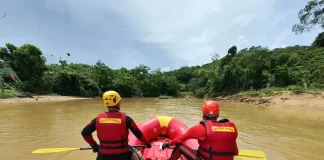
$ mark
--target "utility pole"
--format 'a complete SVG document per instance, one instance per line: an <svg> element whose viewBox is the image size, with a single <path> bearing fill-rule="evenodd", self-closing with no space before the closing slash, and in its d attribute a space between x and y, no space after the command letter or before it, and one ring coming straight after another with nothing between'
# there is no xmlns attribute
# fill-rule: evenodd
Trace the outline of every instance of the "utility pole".
<svg viewBox="0 0 324 160"><path fill-rule="evenodd" d="M0 72L0 85L2 97L4 97L4 82L3 78L2 78L4 73ZM2 67L1 65L1 70L2 68L3 67L4 67L5 62L1 59L0 60L0 64L3 65Z"/></svg>
<svg viewBox="0 0 324 160"><path fill-rule="evenodd" d="M4 81L3 83L2 75L0 75L0 85L1 89L2 97L4 97Z"/></svg>

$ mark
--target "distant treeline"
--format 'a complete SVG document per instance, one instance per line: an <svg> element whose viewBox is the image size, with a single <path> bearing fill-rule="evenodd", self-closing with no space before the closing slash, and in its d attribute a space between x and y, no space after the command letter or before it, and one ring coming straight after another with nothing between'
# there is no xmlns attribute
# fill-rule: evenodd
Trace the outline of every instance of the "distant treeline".
<svg viewBox="0 0 324 160"><path fill-rule="evenodd" d="M230 48L227 55L220 59L215 59L210 63L201 66L185 67L175 70L167 72L162 72L158 70L151 71L148 66L142 65L129 70L125 68L115 70L110 68L100 61L94 65L80 64L69 64L64 60L60 60L58 64L47 65L41 51L36 46L28 44L17 47L11 44L6 44L6 47L0 47L0 58L6 61L10 61L9 64L19 77L22 82L11 82L9 78L5 81L21 91L41 94L52 93L57 93L63 95L90 96L98 96L103 92L107 90L115 90L125 97L135 96L154 97L162 95L178 96L180 92L192 92L196 97L213 96L224 93L235 93L246 90L273 87L284 87L292 85L302 86L306 89L311 88L324 88L324 48L313 46L299 46L289 47L271 50L259 46L241 50L237 52L236 45Z"/></svg>

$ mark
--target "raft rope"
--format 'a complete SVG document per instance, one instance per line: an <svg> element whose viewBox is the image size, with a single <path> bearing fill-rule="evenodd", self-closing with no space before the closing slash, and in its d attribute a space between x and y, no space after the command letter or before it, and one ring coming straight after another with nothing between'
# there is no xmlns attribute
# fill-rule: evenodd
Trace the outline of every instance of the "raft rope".
<svg viewBox="0 0 324 160"><path fill-rule="evenodd" d="M133 150L139 159L140 160L144 160L140 157L142 156L138 156L140 155L136 152L135 147L131 147L131 150Z"/></svg>

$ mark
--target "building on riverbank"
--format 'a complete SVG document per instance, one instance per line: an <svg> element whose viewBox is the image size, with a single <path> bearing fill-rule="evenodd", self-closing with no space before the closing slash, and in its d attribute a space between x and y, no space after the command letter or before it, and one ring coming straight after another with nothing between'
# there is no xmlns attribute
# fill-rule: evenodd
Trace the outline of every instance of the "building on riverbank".
<svg viewBox="0 0 324 160"><path fill-rule="evenodd" d="M8 61L3 61L5 60L0 59L0 83L1 95L4 96L4 89L13 89L5 82L10 82L12 80L15 82L20 81L19 77L16 74L10 66Z"/></svg>

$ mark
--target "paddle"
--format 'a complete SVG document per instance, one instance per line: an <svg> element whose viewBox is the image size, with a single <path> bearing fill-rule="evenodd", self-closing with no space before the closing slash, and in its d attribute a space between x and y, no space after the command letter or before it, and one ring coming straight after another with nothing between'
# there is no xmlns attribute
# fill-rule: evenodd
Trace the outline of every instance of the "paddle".
<svg viewBox="0 0 324 160"><path fill-rule="evenodd" d="M34 154L43 154L50 153L65 152L69 151L82 150L92 150L92 148L90 147L86 148L46 148L38 149L31 152ZM129 146L132 147L147 147L144 145L135 145L133 146Z"/></svg>
<svg viewBox="0 0 324 160"><path fill-rule="evenodd" d="M257 150L240 150L238 155L236 156L234 156L241 160L267 160L265 153L261 151ZM159 147L162 151L162 147L163 143L160 143L160 147ZM175 148L167 147L173 149Z"/></svg>
<svg viewBox="0 0 324 160"><path fill-rule="evenodd" d="M241 160L267 160L265 153L261 151L255 150L241 150L240 149L239 154L240 155L234 156ZM41 154L52 153L63 152L79 150L92 150L92 148L90 147L86 148L46 148L34 150L32 153L35 154ZM147 147L144 145L133 145L135 146L130 146L133 147Z"/></svg>
<svg viewBox="0 0 324 160"><path fill-rule="evenodd" d="M240 155L234 156L241 160L267 160L265 153L261 151L257 150L241 150L240 149L239 154Z"/></svg>

